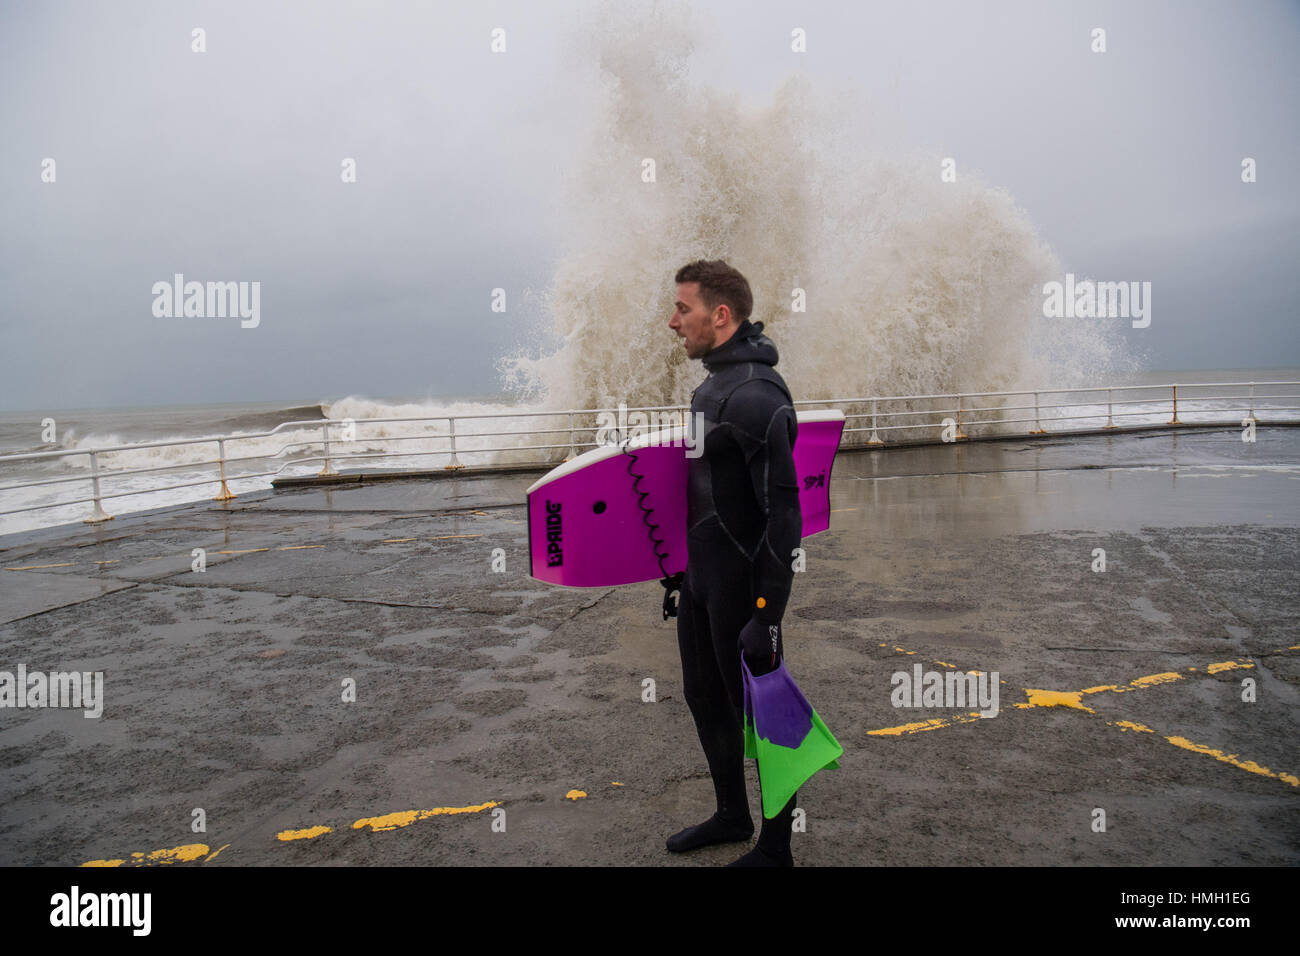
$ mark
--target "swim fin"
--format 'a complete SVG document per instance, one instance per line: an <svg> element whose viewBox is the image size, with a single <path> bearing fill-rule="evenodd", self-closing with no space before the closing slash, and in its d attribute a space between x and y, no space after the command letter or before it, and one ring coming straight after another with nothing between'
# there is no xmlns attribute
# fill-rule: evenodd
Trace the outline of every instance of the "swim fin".
<svg viewBox="0 0 1300 956"><path fill-rule="evenodd" d="M770 819L776 816L800 787L819 770L826 768L838 769L837 759L843 755L843 749L798 688L782 660L775 670L757 677L752 675L742 655L741 659L744 707L745 757L758 759L762 790L763 816Z"/></svg>

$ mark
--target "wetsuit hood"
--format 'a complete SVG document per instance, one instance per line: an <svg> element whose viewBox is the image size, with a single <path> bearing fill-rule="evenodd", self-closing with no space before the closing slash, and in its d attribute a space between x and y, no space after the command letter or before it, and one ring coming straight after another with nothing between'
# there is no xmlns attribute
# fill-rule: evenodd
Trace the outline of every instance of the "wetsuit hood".
<svg viewBox="0 0 1300 956"><path fill-rule="evenodd" d="M749 319L744 319L727 343L713 349L702 358L704 366L711 371L720 366L746 362L760 362L774 367L778 361L778 352L773 342L763 334L763 322L751 323Z"/></svg>

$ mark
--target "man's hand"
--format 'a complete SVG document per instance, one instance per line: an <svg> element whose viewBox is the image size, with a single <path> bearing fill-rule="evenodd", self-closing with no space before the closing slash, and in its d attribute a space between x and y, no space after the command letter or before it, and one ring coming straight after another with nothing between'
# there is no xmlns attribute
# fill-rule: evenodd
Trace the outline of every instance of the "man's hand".
<svg viewBox="0 0 1300 956"><path fill-rule="evenodd" d="M780 623L766 624L752 617L739 633L738 646L752 673L757 675L767 673L776 668L778 661L778 648L781 637Z"/></svg>

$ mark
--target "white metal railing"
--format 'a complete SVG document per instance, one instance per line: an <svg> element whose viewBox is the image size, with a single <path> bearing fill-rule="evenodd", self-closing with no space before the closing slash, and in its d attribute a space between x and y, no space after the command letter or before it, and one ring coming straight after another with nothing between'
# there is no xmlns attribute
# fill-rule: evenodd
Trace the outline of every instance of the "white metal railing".
<svg viewBox="0 0 1300 956"><path fill-rule="evenodd" d="M597 443L578 438L599 429L598 415L616 415L619 409L602 408L363 419L293 421L264 432L0 456L0 468L20 462L89 457L89 473L33 480L0 486L0 496L23 489L90 481L90 495L0 509L0 516L87 503L93 507L87 522L110 520L102 505L104 500L217 484L217 501L233 499L228 482L279 477L289 468L321 462L320 476L337 475L334 462L446 457L445 470L463 469L461 455L489 456L514 453L547 452L521 463L490 460L483 465L521 464L543 468L555 463L554 453L563 449L566 459ZM838 407L847 417L841 448L883 446L882 433L891 433L892 443L940 441L945 430L956 439L969 439L968 428L979 437L1047 434L1045 417L1058 434L1071 430L1060 425L1075 422L1075 430L1104 429L1255 422L1261 424L1300 424L1295 414L1300 406L1276 403L1300 398L1300 394L1257 394L1256 389L1300 386L1300 382L1253 382L1249 383L1205 383L900 396L850 397L795 401L795 406ZM216 457L145 467L102 471L101 457L167 447L216 445ZM387 447L379 451L338 451L359 443L355 435L331 437L331 429L351 429L396 423L426 425L424 429L408 435L386 435L376 439ZM103 481L215 466L215 474L177 483L104 492ZM293 430L319 430L319 437L285 442L272 453L228 456L226 444L269 438ZM491 419L507 421L567 417L567 427L458 432L457 424ZM567 442L535 444L473 445L474 440L525 436L534 438L567 433ZM443 440L447 446L433 450L402 451L391 447L399 442ZM683 414L685 405L624 408L627 413ZM1248 393L1186 396L1188 389L1249 389ZM1115 393L1166 391L1169 396L1116 399ZM1097 396L1097 401L1044 401L1045 396ZM1186 422L1179 418L1181 400L1183 414L1210 415L1211 422ZM231 473L230 468L261 461L263 469ZM321 453L285 457L294 449L316 450ZM1116 419L1139 417L1148 420L1116 425ZM446 433L431 431L430 423L446 423ZM1208 403L1243 402L1225 407ZM1255 412L1268 412L1262 421ZM1034 426L1017 431L1014 426Z"/></svg>

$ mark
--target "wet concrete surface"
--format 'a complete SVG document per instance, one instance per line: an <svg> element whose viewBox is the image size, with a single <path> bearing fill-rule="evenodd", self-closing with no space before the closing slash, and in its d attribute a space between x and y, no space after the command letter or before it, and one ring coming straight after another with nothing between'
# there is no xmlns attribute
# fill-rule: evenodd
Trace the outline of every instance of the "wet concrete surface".
<svg viewBox="0 0 1300 956"><path fill-rule="evenodd" d="M715 865L741 854L742 844L669 856L664 836L712 812L712 787L681 691L674 623L661 621L658 583L589 591L550 587L527 577L523 491L537 475L515 475L289 489L0 539L0 669L103 671L106 703L99 720L70 709L0 709L0 863L26 865L192 860L200 865L535 864ZM847 751L838 771L821 772L800 793L807 831L794 834L795 861L801 864L1295 864L1300 861L1300 635L1300 430L1262 427L1251 445L1233 430L989 442L841 454L833 470L832 530L805 540L806 570L797 576L785 623L789 669ZM1000 712L990 719L965 719L966 709L893 707L891 674L922 669L999 672ZM204 549L206 570L191 570L194 548ZM195 808L205 813L206 831L192 830ZM505 572L492 571L494 548L505 556Z"/></svg>

